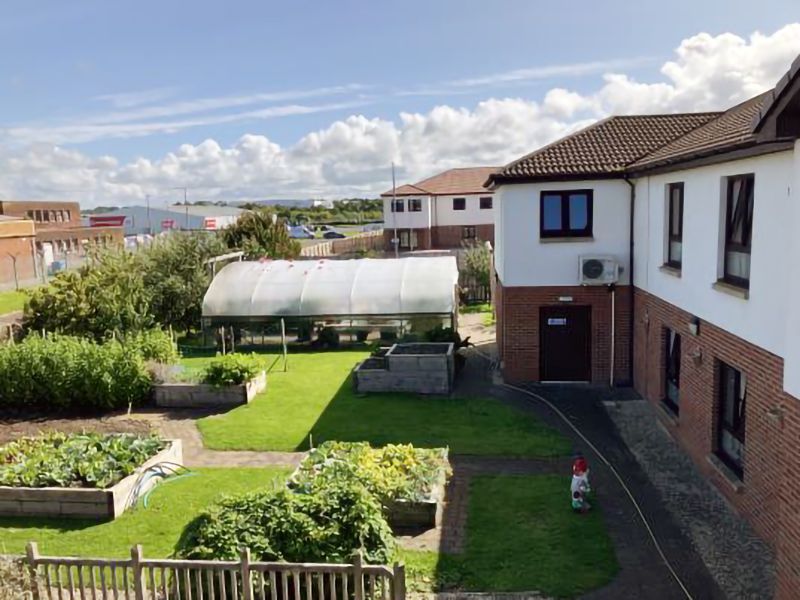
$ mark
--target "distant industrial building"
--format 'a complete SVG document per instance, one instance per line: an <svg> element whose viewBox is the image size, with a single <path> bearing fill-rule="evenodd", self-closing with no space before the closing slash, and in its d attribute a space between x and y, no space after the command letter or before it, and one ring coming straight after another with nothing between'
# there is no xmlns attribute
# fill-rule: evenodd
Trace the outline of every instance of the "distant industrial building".
<svg viewBox="0 0 800 600"><path fill-rule="evenodd" d="M247 211L239 208L213 205L174 205L167 208L158 208L136 205L123 207L111 211L89 216L89 222L92 227L104 225L115 225L123 227L125 236L156 234L166 231L181 230L199 230L216 231L232 225Z"/></svg>

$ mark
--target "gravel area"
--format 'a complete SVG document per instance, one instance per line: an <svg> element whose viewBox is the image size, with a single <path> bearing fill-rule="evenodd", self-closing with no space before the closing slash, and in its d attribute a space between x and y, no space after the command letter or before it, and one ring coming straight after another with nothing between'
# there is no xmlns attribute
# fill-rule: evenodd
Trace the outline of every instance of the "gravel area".
<svg viewBox="0 0 800 600"><path fill-rule="evenodd" d="M716 581L729 599L769 598L773 596L774 584L774 559L770 547L758 537L744 520L736 514L720 493L698 473L692 462L659 424L655 409L645 400L631 400L615 403L606 403L606 409L626 443L661 495L668 510L693 544Z"/></svg>

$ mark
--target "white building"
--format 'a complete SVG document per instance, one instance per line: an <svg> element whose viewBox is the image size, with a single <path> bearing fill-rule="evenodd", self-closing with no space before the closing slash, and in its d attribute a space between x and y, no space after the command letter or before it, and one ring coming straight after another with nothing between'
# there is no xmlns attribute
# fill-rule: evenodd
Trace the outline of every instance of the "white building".
<svg viewBox="0 0 800 600"><path fill-rule="evenodd" d="M508 380L628 382L657 406L662 421L696 463L777 552L778 597L794 598L800 586L800 522L797 447L800 437L800 221L800 57L774 89L721 113L611 117L509 164L491 177L496 203L496 297L498 343L504 374Z"/></svg>
<svg viewBox="0 0 800 600"><path fill-rule="evenodd" d="M124 226L124 232L126 236L146 234L157 234L163 231L178 230L204 230L213 231L222 229L236 222L240 216L248 211L243 209L226 206L206 205L174 205L167 208L159 208L136 205L122 207L112 211L90 216L90 223L94 225L113 222Z"/></svg>
<svg viewBox="0 0 800 600"><path fill-rule="evenodd" d="M493 193L485 187L489 175L496 171L497 167L474 167L449 170L414 184L406 184L382 194L384 221L384 235L387 249L392 249L395 237L401 250L417 250L459 248L463 241L494 241L494 216Z"/></svg>

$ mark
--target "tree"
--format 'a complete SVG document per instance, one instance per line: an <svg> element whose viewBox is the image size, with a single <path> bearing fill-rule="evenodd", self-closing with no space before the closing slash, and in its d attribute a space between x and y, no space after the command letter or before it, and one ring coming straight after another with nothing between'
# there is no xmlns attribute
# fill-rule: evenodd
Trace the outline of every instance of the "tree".
<svg viewBox="0 0 800 600"><path fill-rule="evenodd" d="M168 236L157 240L148 248L142 251L145 284L150 295L150 313L157 322L164 326L171 326L180 330L189 330L198 326L202 315L202 301L211 279L210 270L206 263L207 259L226 253L226 244L217 234L202 232L174 232Z"/></svg>
<svg viewBox="0 0 800 600"><path fill-rule="evenodd" d="M259 209L241 216L236 223L222 231L222 236L229 248L234 248L244 251L246 257L252 259L267 257L278 259L289 259L297 257L300 253L301 246L299 242L291 238L284 222L267 209Z"/></svg>
<svg viewBox="0 0 800 600"><path fill-rule="evenodd" d="M113 335L120 335L152 328L156 322L150 311L150 294L145 284L141 258L126 251L94 248L88 262L77 271L58 273L49 286L40 287L31 292L23 317L23 325L27 330L55 332L72 335L86 336L101 340Z"/></svg>
<svg viewBox="0 0 800 600"><path fill-rule="evenodd" d="M473 279L477 285L486 286L490 286L491 282L491 267L492 261L491 252L488 246L485 242L474 242L464 245L464 274L469 278Z"/></svg>

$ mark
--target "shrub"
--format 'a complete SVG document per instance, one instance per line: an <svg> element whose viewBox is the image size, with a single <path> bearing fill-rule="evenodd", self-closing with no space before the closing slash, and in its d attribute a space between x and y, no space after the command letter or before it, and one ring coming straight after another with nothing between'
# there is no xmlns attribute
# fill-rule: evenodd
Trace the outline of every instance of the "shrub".
<svg viewBox="0 0 800 600"><path fill-rule="evenodd" d="M129 475L139 466L166 447L166 443L158 437L127 434L74 434L52 433L40 437L22 438L0 447L0 485L16 487L70 487L107 488Z"/></svg>
<svg viewBox="0 0 800 600"><path fill-rule="evenodd" d="M332 327L324 327L319 332L317 341L319 346L323 348L338 348L340 343L340 336L338 331Z"/></svg>
<svg viewBox="0 0 800 600"><path fill-rule="evenodd" d="M256 377L264 368L263 360L255 354L244 354L232 353L215 358L205 369L203 377L204 383L221 386L242 384Z"/></svg>
<svg viewBox="0 0 800 600"><path fill-rule="evenodd" d="M35 408L89 410L122 408L143 403L149 396L150 380L144 360L139 353L114 340L101 344L88 339L51 335L44 337L33 334L20 343L0 346L0 408Z"/></svg>
<svg viewBox="0 0 800 600"><path fill-rule="evenodd" d="M458 348L461 344L461 338L458 332L450 327L445 327L440 324L426 332L424 337L426 342L452 343Z"/></svg>
<svg viewBox="0 0 800 600"><path fill-rule="evenodd" d="M394 541L378 500L364 486L345 484L327 486L323 493L297 494L284 489L258 492L225 499L198 517L186 527L176 549L176 554L181 558L230 560L237 558L240 547L249 547L255 560L264 561L312 562L347 562L355 550L362 550L368 562L381 563L388 561L394 548Z"/></svg>
<svg viewBox="0 0 800 600"><path fill-rule="evenodd" d="M140 354L145 361L153 361L168 364L179 362L180 356L169 332L158 329L151 329L126 336L124 340L124 344L127 348Z"/></svg>
<svg viewBox="0 0 800 600"><path fill-rule="evenodd" d="M402 500L419 501L428 499L443 470L447 470L446 453L443 449L430 449L416 448L409 444L392 444L379 448L372 448L365 441L360 443L328 441L311 450L304 459L290 482L291 487L301 493L314 493L338 485L352 485L363 486L384 504L390 501Z"/></svg>

